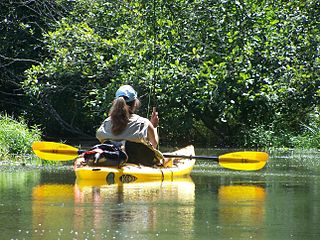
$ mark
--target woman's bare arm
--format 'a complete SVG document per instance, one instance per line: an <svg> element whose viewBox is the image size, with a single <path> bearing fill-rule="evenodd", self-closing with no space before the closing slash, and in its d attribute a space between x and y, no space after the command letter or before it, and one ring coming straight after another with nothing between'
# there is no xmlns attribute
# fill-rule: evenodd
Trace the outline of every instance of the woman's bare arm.
<svg viewBox="0 0 320 240"><path fill-rule="evenodd" d="M159 142L159 138L157 130L157 127L159 122L158 113L154 107L153 110L152 114L148 128L148 138L154 148L156 148L157 147Z"/></svg>
<svg viewBox="0 0 320 240"><path fill-rule="evenodd" d="M148 127L148 138L150 142L154 148L157 148L159 141L158 133L157 132L157 127L156 129L150 121L150 123Z"/></svg>

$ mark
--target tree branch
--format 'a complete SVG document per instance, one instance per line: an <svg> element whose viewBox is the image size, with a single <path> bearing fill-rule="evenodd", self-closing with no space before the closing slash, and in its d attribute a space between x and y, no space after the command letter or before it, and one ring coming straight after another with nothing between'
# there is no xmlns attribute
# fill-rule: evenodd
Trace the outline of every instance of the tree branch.
<svg viewBox="0 0 320 240"><path fill-rule="evenodd" d="M1 63L0 68L3 68L13 64L17 62L29 62L37 64L40 64L40 62L36 60L32 59L18 58L13 58L5 56L1 54L0 53L0 57L5 60L9 60L12 61L6 64L2 64Z"/></svg>
<svg viewBox="0 0 320 240"><path fill-rule="evenodd" d="M52 105L49 103L47 99L44 99L45 103L48 110L51 114L61 126L63 129L71 133L76 134L82 136L91 137L93 137L89 135L80 130L81 129L76 128L64 120L62 118Z"/></svg>

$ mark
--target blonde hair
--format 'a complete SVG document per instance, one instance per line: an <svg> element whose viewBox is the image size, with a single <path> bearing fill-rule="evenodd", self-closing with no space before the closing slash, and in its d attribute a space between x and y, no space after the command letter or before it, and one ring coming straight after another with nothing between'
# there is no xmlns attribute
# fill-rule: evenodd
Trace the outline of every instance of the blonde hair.
<svg viewBox="0 0 320 240"><path fill-rule="evenodd" d="M137 99L131 102L126 102L124 97L119 97L113 101L113 104L110 110L109 114L111 118L112 125L111 130L114 135L118 135L122 133L125 129L126 128L129 121L130 115L134 113L134 112L140 105L140 101Z"/></svg>

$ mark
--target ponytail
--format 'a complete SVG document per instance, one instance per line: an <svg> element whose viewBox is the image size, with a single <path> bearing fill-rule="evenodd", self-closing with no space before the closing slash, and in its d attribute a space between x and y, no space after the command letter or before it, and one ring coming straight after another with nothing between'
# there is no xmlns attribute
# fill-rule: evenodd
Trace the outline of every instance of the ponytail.
<svg viewBox="0 0 320 240"><path fill-rule="evenodd" d="M124 98L122 97L118 97L120 98L115 99L112 106L109 114L111 118L112 125L111 130L114 135L118 135L122 133L125 129L129 121L130 113L130 109L128 105L126 103Z"/></svg>
<svg viewBox="0 0 320 240"><path fill-rule="evenodd" d="M124 97L119 97L114 100L109 114L111 118L112 126L111 128L112 134L117 135L121 134L125 129L127 125L129 122L130 115L134 113L136 109L140 107L140 102L138 99L134 99L136 100L130 102L126 102Z"/></svg>

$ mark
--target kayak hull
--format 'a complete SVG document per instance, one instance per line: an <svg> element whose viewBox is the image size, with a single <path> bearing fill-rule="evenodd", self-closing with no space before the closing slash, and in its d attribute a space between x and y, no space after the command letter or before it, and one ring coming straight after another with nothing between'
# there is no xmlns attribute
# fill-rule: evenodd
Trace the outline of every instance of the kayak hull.
<svg viewBox="0 0 320 240"><path fill-rule="evenodd" d="M79 157L75 162L75 172L77 180L84 181L95 181L104 182L108 184L121 183L139 182L154 181L171 181L174 179L189 176L192 170L195 163L195 159L183 159L179 158L171 159L169 160L174 162L171 167L150 167L128 163L124 166L119 168L117 167L86 166L84 166L78 163L83 160ZM194 147L191 145L171 153L172 154L191 156L195 156Z"/></svg>

